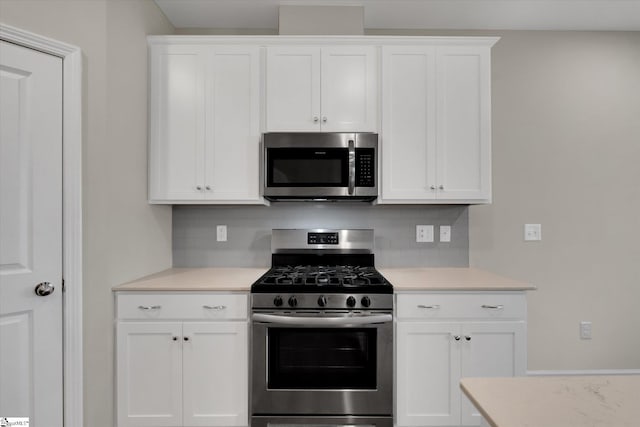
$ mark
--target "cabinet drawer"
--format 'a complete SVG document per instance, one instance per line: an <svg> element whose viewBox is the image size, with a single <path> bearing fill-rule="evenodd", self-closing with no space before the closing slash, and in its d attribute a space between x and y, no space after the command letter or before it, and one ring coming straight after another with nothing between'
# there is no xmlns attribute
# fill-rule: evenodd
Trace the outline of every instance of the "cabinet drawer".
<svg viewBox="0 0 640 427"><path fill-rule="evenodd" d="M227 294L205 293L190 294L172 293L116 293L116 318L121 319L185 319L226 320L233 319L242 320L247 319L248 303L248 296L244 294Z"/></svg>
<svg viewBox="0 0 640 427"><path fill-rule="evenodd" d="M448 294L444 293L402 293L397 295L396 303L396 311L398 319L434 319L467 318L485 319L500 318L526 318L526 301L524 293L520 294L487 293Z"/></svg>

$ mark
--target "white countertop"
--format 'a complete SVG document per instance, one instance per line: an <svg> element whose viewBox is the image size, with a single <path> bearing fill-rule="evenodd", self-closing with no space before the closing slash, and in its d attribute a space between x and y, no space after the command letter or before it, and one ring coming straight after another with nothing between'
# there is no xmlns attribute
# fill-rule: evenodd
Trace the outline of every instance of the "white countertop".
<svg viewBox="0 0 640 427"><path fill-rule="evenodd" d="M114 287L113 291L249 291L252 284L269 269L265 268L173 268Z"/></svg>
<svg viewBox="0 0 640 427"><path fill-rule="evenodd" d="M384 268L379 270L393 286L395 291L417 291L436 290L449 291L453 290L462 291L510 291L533 290L537 288L526 283L501 276L482 270L474 268Z"/></svg>
<svg viewBox="0 0 640 427"><path fill-rule="evenodd" d="M535 287L485 271L473 268L392 268L379 270L392 283L395 291L426 291L431 290L454 291L494 291L531 290ZM249 291L251 286L268 268L173 268L114 287L113 291Z"/></svg>
<svg viewBox="0 0 640 427"><path fill-rule="evenodd" d="M479 410L491 427L636 427L640 425L640 375L612 376L530 377L508 378L464 378L461 382L461 388Z"/></svg>

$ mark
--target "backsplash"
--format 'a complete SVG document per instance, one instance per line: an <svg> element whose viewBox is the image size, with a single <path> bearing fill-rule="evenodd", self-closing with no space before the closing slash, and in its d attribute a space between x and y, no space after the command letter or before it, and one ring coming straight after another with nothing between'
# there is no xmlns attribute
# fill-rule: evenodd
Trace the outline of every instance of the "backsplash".
<svg viewBox="0 0 640 427"><path fill-rule="evenodd" d="M468 267L468 207L455 205L437 206L408 206L372 205L356 203L275 203L270 206L173 206L173 267L265 267L271 264L271 230L275 228L371 228L375 230L375 246L376 268L417 266L428 267ZM415 243L417 224L435 225L435 243ZM452 225L451 243L439 243L439 225ZM228 229L228 242L216 242L216 225L226 225Z"/></svg>

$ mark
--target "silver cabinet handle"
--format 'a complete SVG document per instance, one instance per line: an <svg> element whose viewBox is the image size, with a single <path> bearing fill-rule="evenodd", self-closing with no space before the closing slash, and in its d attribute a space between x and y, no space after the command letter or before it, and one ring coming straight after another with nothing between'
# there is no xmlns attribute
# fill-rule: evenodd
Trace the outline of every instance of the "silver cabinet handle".
<svg viewBox="0 0 640 427"><path fill-rule="evenodd" d="M197 187L196 185L196 190L198 191L202 191L202 186L198 185Z"/></svg>
<svg viewBox="0 0 640 427"><path fill-rule="evenodd" d="M147 306L143 306L141 305L137 307L142 310L157 310L161 308L161 306L159 305Z"/></svg>
<svg viewBox="0 0 640 427"><path fill-rule="evenodd" d="M465 340L467 341L470 341L471 340L471 336L467 336L469 335L465 336Z"/></svg>
<svg viewBox="0 0 640 427"><path fill-rule="evenodd" d="M54 292L55 289L53 285L49 282L42 282L38 284L37 284L34 290L35 294L39 296L47 296Z"/></svg>
<svg viewBox="0 0 640 427"><path fill-rule="evenodd" d="M432 305L423 305L421 304L416 307L423 309L440 309L440 305L436 304Z"/></svg>
<svg viewBox="0 0 640 427"><path fill-rule="evenodd" d="M444 186L443 185L439 185L439 187L437 187L441 190L444 190Z"/></svg>
<svg viewBox="0 0 640 427"><path fill-rule="evenodd" d="M205 189L208 191L211 191L211 187L212 186L208 185L206 187L205 185Z"/></svg>
<svg viewBox="0 0 640 427"><path fill-rule="evenodd" d="M436 186L435 185L431 185L430 188L431 190L435 190L436 188Z"/></svg>
<svg viewBox="0 0 640 427"><path fill-rule="evenodd" d="M189 341L190 339L190 338L186 336L184 337L183 338L184 341Z"/></svg>
<svg viewBox="0 0 640 427"><path fill-rule="evenodd" d="M178 337L177 336L173 336L172 339L173 341L177 341L178 339Z"/></svg>
<svg viewBox="0 0 640 427"><path fill-rule="evenodd" d="M501 310L504 309L504 305L491 305L483 304L481 307L485 309L497 310Z"/></svg>
<svg viewBox="0 0 640 427"><path fill-rule="evenodd" d="M313 122L316 123L320 122L319 121L319 117L315 116L313 118Z"/></svg>
<svg viewBox="0 0 640 427"><path fill-rule="evenodd" d="M322 121L324 123L328 122L327 121L327 117L325 116L323 116Z"/></svg>
<svg viewBox="0 0 640 427"><path fill-rule="evenodd" d="M460 335L454 335L453 337L456 341L460 341L461 337Z"/></svg>
<svg viewBox="0 0 640 427"><path fill-rule="evenodd" d="M207 309L208 310L214 310L218 311L225 310L227 307L223 305L214 306L204 305L203 304L203 308Z"/></svg>

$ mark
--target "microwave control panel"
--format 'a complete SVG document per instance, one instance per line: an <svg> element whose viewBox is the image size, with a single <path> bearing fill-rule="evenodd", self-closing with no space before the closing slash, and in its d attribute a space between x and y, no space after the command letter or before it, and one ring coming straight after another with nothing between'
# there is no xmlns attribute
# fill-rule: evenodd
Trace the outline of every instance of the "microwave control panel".
<svg viewBox="0 0 640 427"><path fill-rule="evenodd" d="M358 187L375 187L375 150L372 148L358 148L355 153L356 169L356 176L355 185Z"/></svg>

